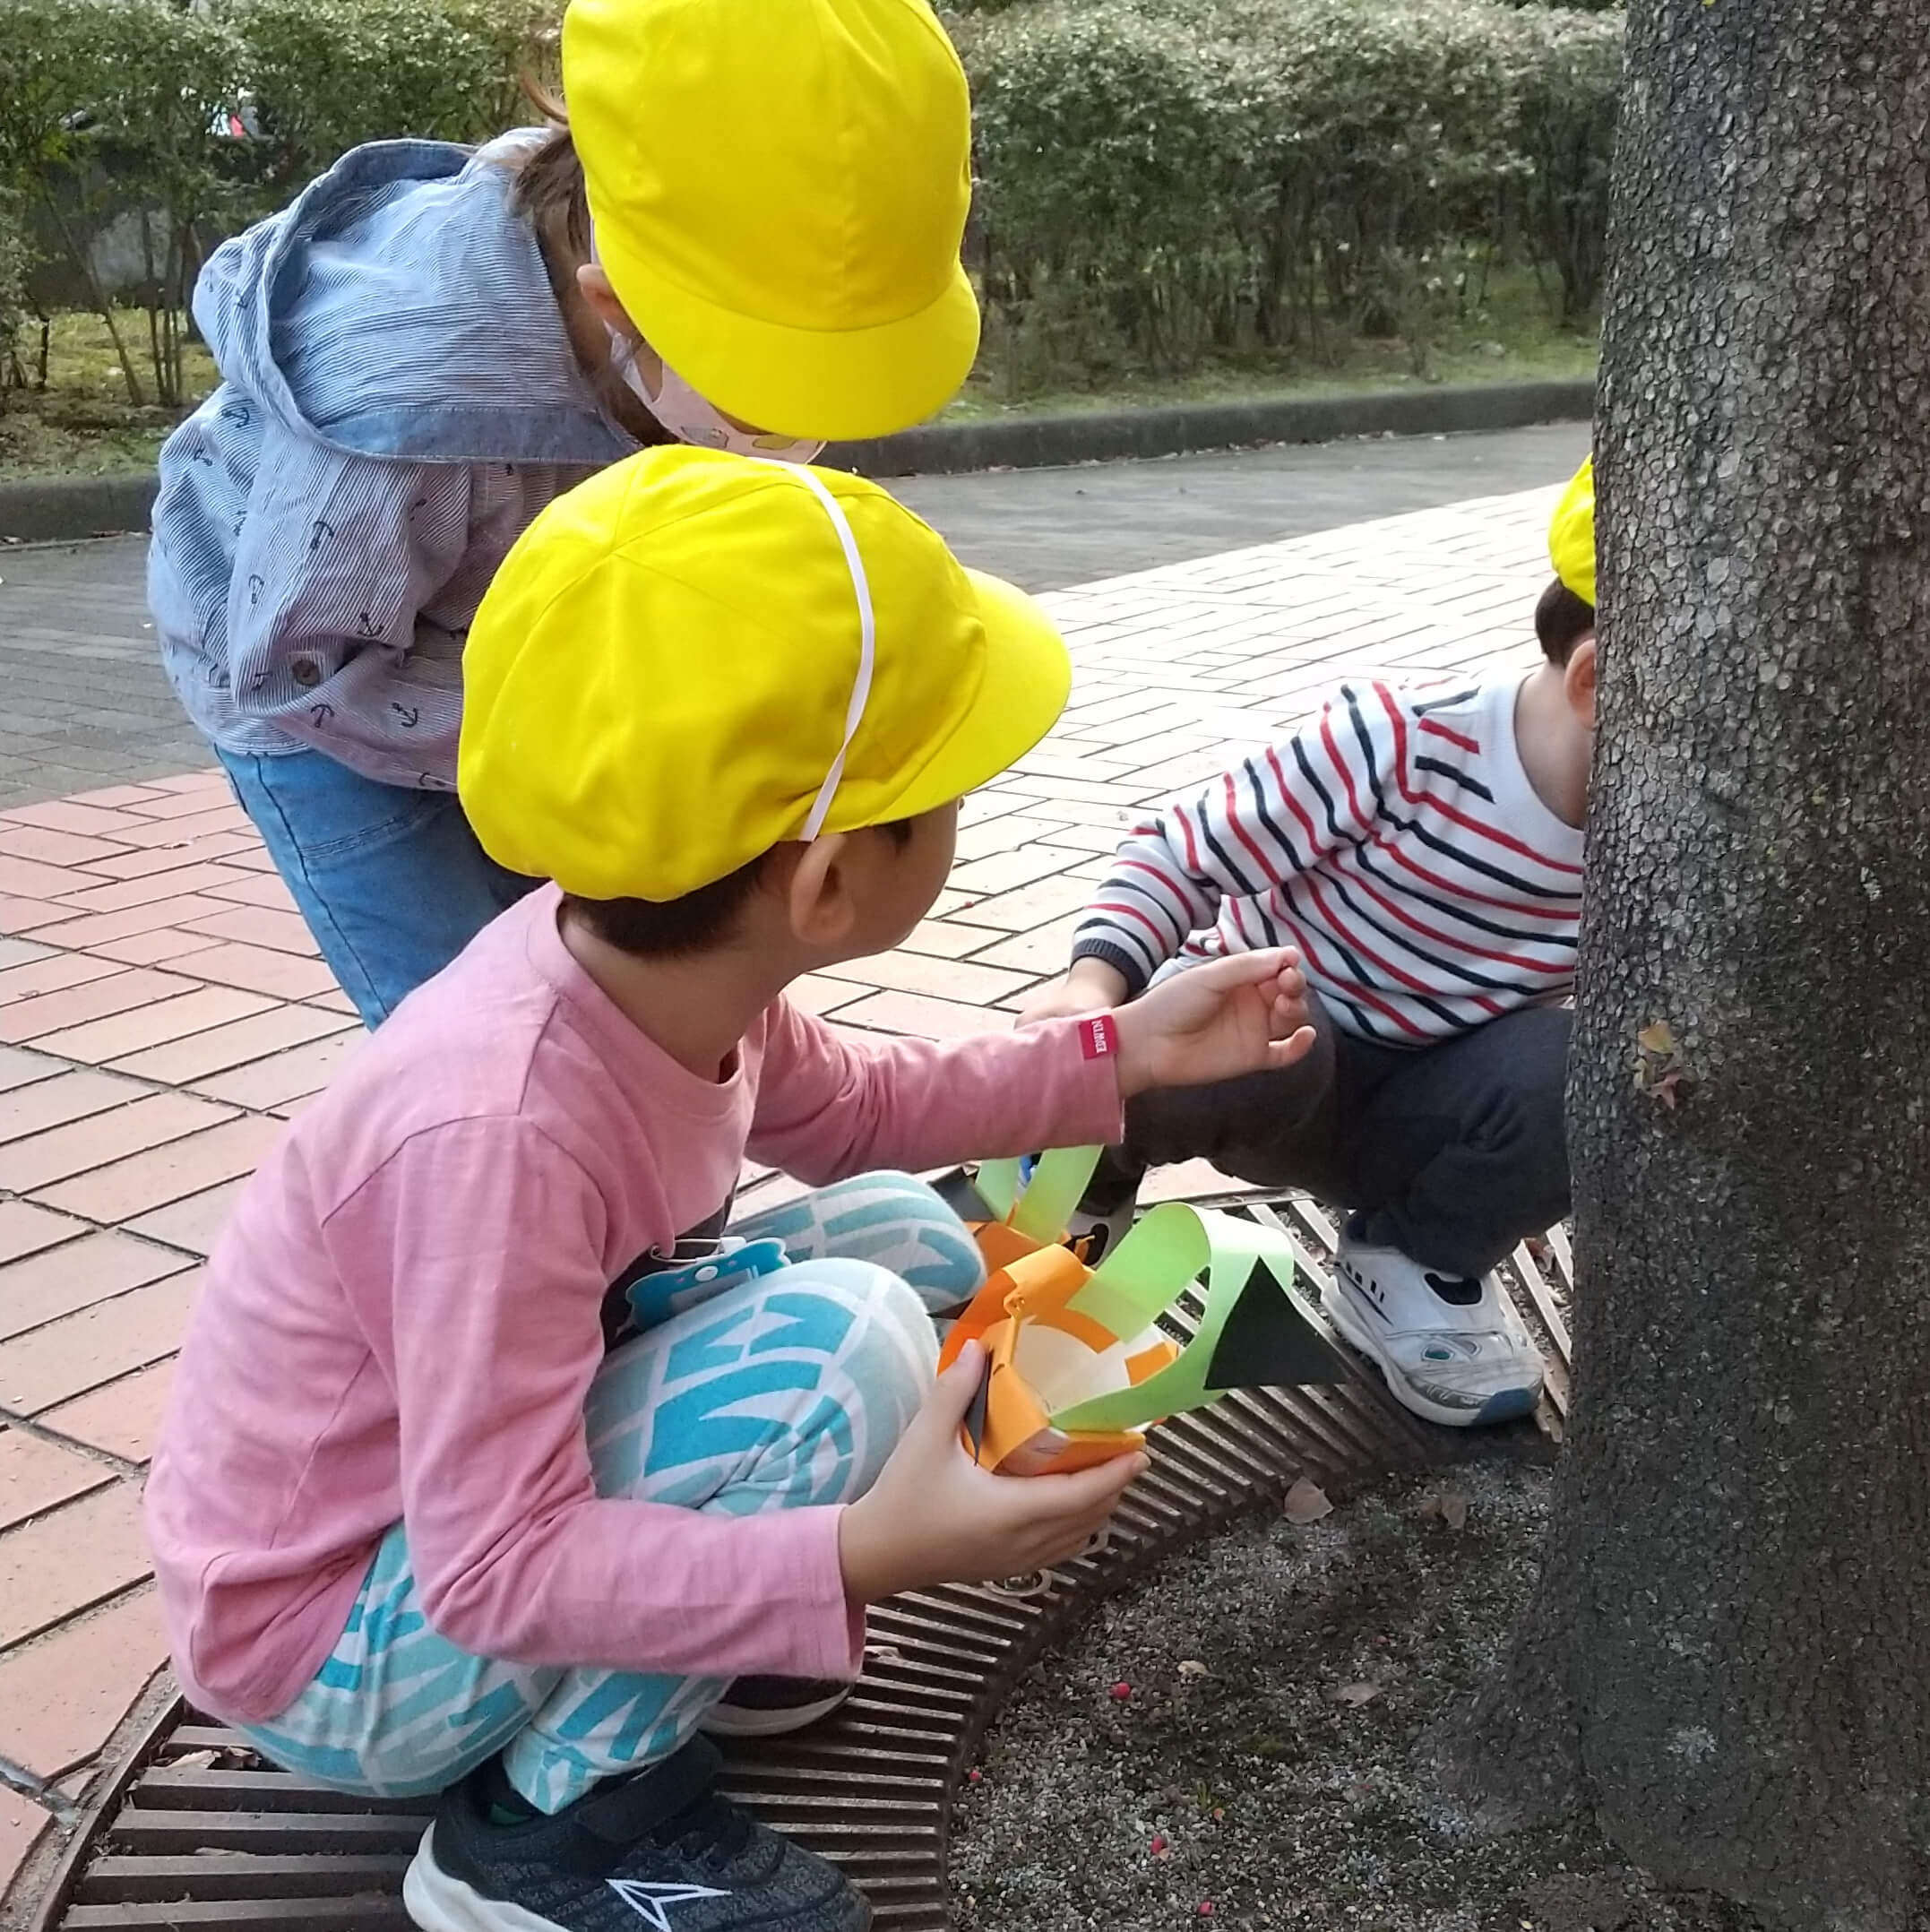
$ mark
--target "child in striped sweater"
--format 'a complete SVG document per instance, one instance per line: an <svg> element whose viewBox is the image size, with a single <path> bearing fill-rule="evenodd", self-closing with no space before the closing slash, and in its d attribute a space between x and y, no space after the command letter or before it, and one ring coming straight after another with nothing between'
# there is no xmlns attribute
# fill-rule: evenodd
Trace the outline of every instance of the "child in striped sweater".
<svg viewBox="0 0 1930 1932"><path fill-rule="evenodd" d="M1146 1167L1199 1157L1259 1186L1303 1186L1347 1212L1327 1310L1344 1336L1376 1362L1397 1400L1434 1422L1470 1427L1527 1412L1540 1393L1541 1358L1491 1271L1519 1241L1565 1215L1570 1194L1563 1108L1596 683L1592 472L1585 464L1558 507L1549 542L1556 574L1535 610L1545 660L1529 674L1503 671L1467 687L1402 692L1374 682L1343 687L1302 730L1137 826L1075 934L1070 973L1028 1006L1027 1021L1111 1007L1134 998L1157 979L1225 953L1288 944L1300 950L1319 1043L1291 1069L1142 1096L1083 1205L1098 1221L1125 1219Z"/></svg>

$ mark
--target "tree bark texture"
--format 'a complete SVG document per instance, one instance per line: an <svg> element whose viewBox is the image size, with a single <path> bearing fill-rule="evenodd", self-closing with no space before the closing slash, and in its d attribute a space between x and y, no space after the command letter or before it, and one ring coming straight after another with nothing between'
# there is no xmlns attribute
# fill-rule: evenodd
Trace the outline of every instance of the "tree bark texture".
<svg viewBox="0 0 1930 1932"><path fill-rule="evenodd" d="M1925 1923L1930 1729L1930 0L1632 0L1598 442L1602 675L1570 1108L1577 1213L1577 1386L1543 1578L1503 1681L1475 1720L1479 1781L1505 1796L1581 1798L1626 1854L1666 1880L1728 1893L1775 1927L1888 1932Z"/></svg>

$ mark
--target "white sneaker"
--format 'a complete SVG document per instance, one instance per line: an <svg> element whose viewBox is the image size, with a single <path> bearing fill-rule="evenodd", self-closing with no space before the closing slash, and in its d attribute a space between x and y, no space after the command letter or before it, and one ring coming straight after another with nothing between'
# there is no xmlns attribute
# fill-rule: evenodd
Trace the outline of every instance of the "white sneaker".
<svg viewBox="0 0 1930 1932"><path fill-rule="evenodd" d="M1392 1396L1414 1413L1442 1426L1475 1427L1513 1419L1531 1412L1539 1398L1545 1367L1541 1356L1513 1304L1492 1273L1478 1282L1429 1272L1396 1249L1365 1245L1348 1227L1339 1240L1331 1281L1323 1290L1323 1307L1343 1337L1378 1366Z"/></svg>

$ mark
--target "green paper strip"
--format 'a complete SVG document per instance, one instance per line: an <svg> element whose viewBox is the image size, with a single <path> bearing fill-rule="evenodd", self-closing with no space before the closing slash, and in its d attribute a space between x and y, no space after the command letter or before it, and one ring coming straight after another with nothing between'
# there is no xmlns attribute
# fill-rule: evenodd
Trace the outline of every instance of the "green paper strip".
<svg viewBox="0 0 1930 1932"><path fill-rule="evenodd" d="M1021 1182L1021 1164L1018 1160L1002 1159L980 1163L973 1185L995 1220L1010 1221L1015 1231L1042 1246L1056 1244L1065 1233L1096 1169L1103 1149L1094 1146L1048 1151L1038 1156L1029 1181Z"/></svg>
<svg viewBox="0 0 1930 1932"><path fill-rule="evenodd" d="M1021 1162L1015 1159L1000 1159L979 1162L972 1184L995 1220L1004 1221L1011 1216L1021 1189Z"/></svg>
<svg viewBox="0 0 1930 1932"><path fill-rule="evenodd" d="M1218 1392L1206 1385L1219 1338L1256 1264L1262 1263L1281 1286L1286 1315L1298 1320L1286 1291L1294 1276L1293 1244L1274 1230L1233 1217L1173 1203L1147 1215L1069 1305L1124 1340L1141 1332L1206 1269L1205 1312L1197 1333L1172 1365L1135 1387L1110 1392L1051 1416L1053 1427L1073 1433L1135 1429L1211 1402ZM1133 1243L1148 1229L1154 1235L1125 1265Z"/></svg>
<svg viewBox="0 0 1930 1932"><path fill-rule="evenodd" d="M1069 1300L1070 1310L1096 1322L1120 1341L1137 1335L1150 1324L1212 1261L1212 1248L1199 1212L1185 1203L1168 1203L1150 1209L1133 1228Z"/></svg>
<svg viewBox="0 0 1930 1932"><path fill-rule="evenodd" d="M1065 1235L1096 1169L1103 1149L1091 1146L1053 1150L1040 1154L1012 1217L1013 1230L1042 1245L1055 1244Z"/></svg>

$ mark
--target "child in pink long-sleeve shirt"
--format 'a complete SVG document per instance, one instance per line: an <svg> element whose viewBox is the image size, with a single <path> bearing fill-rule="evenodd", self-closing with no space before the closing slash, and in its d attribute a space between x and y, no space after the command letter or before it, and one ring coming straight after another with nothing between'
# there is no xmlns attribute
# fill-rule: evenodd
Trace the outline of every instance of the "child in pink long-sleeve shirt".
<svg viewBox="0 0 1930 1932"><path fill-rule="evenodd" d="M149 1491L150 1524L179 1670L192 1695L293 1770L358 1791L444 1794L406 1886L410 1914L432 1932L625 1932L640 1919L685 1932L850 1932L870 1915L837 1872L711 1795L709 1729L774 1729L824 1709L859 1665L866 1602L906 1588L1010 1574L1064 1557L1105 1521L1141 1459L1026 1482L977 1470L956 1442L980 1369L971 1355L933 1390L934 1313L966 1300L981 1279L976 1247L948 1209L901 1170L1037 1146L1117 1139L1124 1096L1289 1063L1310 1047L1292 955L1250 953L1191 972L1115 1015L955 1043L860 1042L783 996L800 974L897 944L930 906L952 862L958 799L1036 742L1064 704L1068 664L1049 620L1012 588L961 571L935 534L870 484L681 447L643 453L555 503L511 552L469 639L461 789L478 837L500 864L555 880L504 915L382 1028L253 1180L210 1267ZM723 1235L745 1155L821 1188Z"/></svg>

